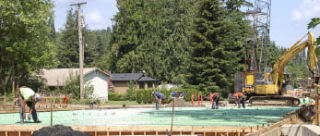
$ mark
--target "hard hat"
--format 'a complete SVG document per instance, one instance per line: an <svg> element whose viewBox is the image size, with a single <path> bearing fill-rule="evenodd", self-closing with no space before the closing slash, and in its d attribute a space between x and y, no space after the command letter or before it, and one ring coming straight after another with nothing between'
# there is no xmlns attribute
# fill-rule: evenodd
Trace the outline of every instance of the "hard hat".
<svg viewBox="0 0 320 136"><path fill-rule="evenodd" d="M39 101L41 98L41 94L40 96L37 92L34 97L35 101Z"/></svg>

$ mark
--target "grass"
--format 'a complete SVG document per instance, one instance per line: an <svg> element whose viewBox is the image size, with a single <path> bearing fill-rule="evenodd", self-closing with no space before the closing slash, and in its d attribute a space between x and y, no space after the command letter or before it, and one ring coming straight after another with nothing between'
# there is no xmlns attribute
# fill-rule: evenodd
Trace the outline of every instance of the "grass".
<svg viewBox="0 0 320 136"><path fill-rule="evenodd" d="M120 105L124 104L129 105L137 105L139 104L135 101L109 101L104 104L105 105Z"/></svg>

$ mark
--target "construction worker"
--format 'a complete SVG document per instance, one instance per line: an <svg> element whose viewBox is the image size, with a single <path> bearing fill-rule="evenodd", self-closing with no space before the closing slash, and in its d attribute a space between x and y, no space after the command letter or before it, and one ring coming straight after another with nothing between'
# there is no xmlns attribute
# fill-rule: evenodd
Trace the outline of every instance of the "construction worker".
<svg viewBox="0 0 320 136"><path fill-rule="evenodd" d="M28 112L32 114L32 117L35 123L41 123L41 122L38 118L37 113L35 107L36 102L37 102L41 99L39 94L34 92L31 88L25 87L19 87L21 88L17 88L17 93L20 105L20 123L24 123L24 119L26 118L25 113L25 105L29 106L30 111Z"/></svg>
<svg viewBox="0 0 320 136"><path fill-rule="evenodd" d="M234 94L235 98L236 96L236 100L238 103L238 108L241 108L241 104L244 109L245 107L245 95L241 92L237 92L235 93Z"/></svg>
<svg viewBox="0 0 320 136"><path fill-rule="evenodd" d="M165 98L166 100L166 96L163 94L162 93L153 91L152 94L155 98L156 102L156 110L159 110L159 104L161 104L161 103Z"/></svg>
<svg viewBox="0 0 320 136"><path fill-rule="evenodd" d="M212 105L212 109L218 109L219 101L219 97L221 96L217 93L213 93L212 95L211 93L211 98L213 102Z"/></svg>

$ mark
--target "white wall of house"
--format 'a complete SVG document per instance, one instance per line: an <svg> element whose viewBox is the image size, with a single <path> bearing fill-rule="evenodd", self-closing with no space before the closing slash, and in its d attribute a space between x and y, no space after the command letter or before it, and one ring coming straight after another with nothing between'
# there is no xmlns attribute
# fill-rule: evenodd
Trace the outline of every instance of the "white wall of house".
<svg viewBox="0 0 320 136"><path fill-rule="evenodd" d="M108 101L108 76L99 72L94 71L90 73L89 72L86 76L85 74L85 87L89 86L93 86L93 97L97 98L102 101Z"/></svg>

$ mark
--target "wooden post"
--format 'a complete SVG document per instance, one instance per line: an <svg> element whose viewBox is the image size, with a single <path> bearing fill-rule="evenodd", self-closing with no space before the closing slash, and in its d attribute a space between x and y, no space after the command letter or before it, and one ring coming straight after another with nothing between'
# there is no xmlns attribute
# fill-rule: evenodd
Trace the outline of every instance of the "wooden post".
<svg viewBox="0 0 320 136"><path fill-rule="evenodd" d="M319 114L320 107L319 104L319 95L318 86L315 87L316 95L316 99L315 97L316 105L315 104L316 109L315 107L316 113L316 125L319 126L320 124L320 122L319 117L320 119Z"/></svg>
<svg viewBox="0 0 320 136"><path fill-rule="evenodd" d="M171 121L170 134L169 135L171 136L172 135L173 127L174 113L174 109L175 99L173 99L172 104L172 114Z"/></svg>
<svg viewBox="0 0 320 136"><path fill-rule="evenodd" d="M314 83L315 97L314 99L316 103L315 104L315 112L316 110L315 114L316 118L316 123L314 123L318 126L320 125L319 114L320 107L319 104L319 91L318 89L319 77L320 79L319 75L315 75L317 76L314 76Z"/></svg>
<svg viewBox="0 0 320 136"><path fill-rule="evenodd" d="M53 112L52 114L53 106L53 100L51 96L51 103L50 116L50 127L52 127L53 121Z"/></svg>
<svg viewBox="0 0 320 136"><path fill-rule="evenodd" d="M14 100L16 95L15 94L15 82L16 81L12 80L12 97L14 102Z"/></svg>

